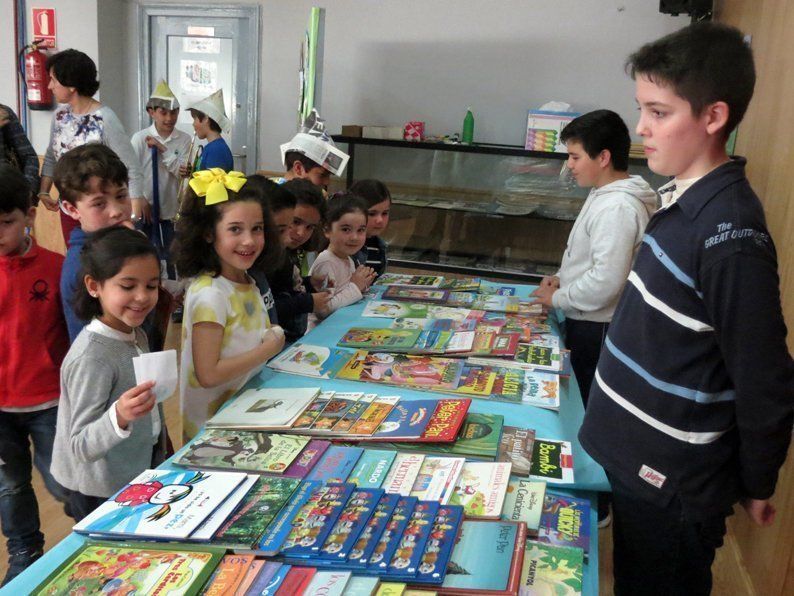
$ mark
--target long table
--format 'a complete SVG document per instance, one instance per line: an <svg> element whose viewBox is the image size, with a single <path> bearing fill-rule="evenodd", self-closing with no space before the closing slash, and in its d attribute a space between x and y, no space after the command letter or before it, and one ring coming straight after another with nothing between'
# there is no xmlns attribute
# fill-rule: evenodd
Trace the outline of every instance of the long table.
<svg viewBox="0 0 794 596"><path fill-rule="evenodd" d="M590 525L591 542L588 562L584 568L583 595L598 595L598 544L597 511L594 491L609 491L609 486L604 471L584 450L578 442L577 434L583 418L584 410L577 383L573 376L562 383L560 411L555 412L531 406L473 399L470 412L501 414L505 417L505 424L535 429L537 438L565 440L572 441L575 483L564 487L588 492L581 494L592 501ZM348 391L362 391L381 394L399 394L402 399L427 399L427 392L383 385L333 379L325 380L280 373L265 367L246 387L321 387L325 390ZM28 594L86 541L85 537L72 533L52 548L42 557L0 591L0 594ZM388 326L392 319L366 318L362 316L364 305L363 301L336 312L304 337L301 341L308 344L334 346L346 331L353 326ZM527 298L534 286L483 282L488 285L499 287L514 287L517 296ZM562 485L548 484L549 489L564 492ZM160 466L166 468L179 453ZM444 394L431 393L440 397Z"/></svg>

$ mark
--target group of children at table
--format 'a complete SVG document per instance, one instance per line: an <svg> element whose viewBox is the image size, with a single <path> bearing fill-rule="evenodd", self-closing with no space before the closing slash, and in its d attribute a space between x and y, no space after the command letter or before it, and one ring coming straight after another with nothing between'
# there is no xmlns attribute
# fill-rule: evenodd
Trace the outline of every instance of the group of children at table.
<svg viewBox="0 0 794 596"><path fill-rule="evenodd" d="M724 142L742 118L751 97L755 77L751 53L736 29L700 23L645 46L629 58L649 168L674 179L656 194L640 177L627 174L630 139L626 125L614 111L600 110L578 117L562 133L569 153L568 164L579 185L593 188L574 225L559 273L542 280L535 299L565 312L567 344L587 408L580 439L588 452L606 468L614 492L616 592L622 593L674 593L683 585L689 594L710 592L710 566L725 531L725 517L739 498L757 523L770 524L775 511L769 502L791 435L793 365L785 345L774 250L758 200L744 177L744 161L728 157ZM142 470L162 462L168 450L164 422L149 382L136 384L130 359L148 349L143 327L157 301L162 271L158 252L145 236L131 229L126 167L108 147L92 144L70 150L56 165L55 179L65 211L81 225L83 239L70 245L64 262L25 233L35 214L24 177L8 168L0 169L0 284L4 337L13 337L0 395L4 494L0 510L15 573L40 555L43 545L30 478L28 435L34 440L37 465L49 489L78 520ZM232 171L229 149L210 150L228 123L217 95L191 111L198 137L211 140L180 207L170 257L181 277L190 281L184 302L180 388L184 437L189 440L209 417L272 357L332 312L358 300L386 266L386 248L380 236L388 224L391 197L384 184L369 179L326 199L323 190L335 168L326 159L332 146L322 127L307 128L282 147L287 174L277 181ZM160 201L166 206L179 184L173 140L179 105L162 82L147 106L154 125L133 138L140 147L156 148L161 156ZM61 303L70 325L70 338L63 333Z"/></svg>

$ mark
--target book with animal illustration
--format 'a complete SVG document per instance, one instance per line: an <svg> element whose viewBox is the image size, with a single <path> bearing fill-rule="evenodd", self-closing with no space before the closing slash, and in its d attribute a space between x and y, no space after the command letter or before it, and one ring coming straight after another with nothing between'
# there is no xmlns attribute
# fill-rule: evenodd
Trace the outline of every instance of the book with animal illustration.
<svg viewBox="0 0 794 596"><path fill-rule="evenodd" d="M320 392L320 387L300 388L278 389L271 388L247 389L230 402L205 423L208 428L229 428L259 430L280 430L291 427L299 416Z"/></svg>
<svg viewBox="0 0 794 596"><path fill-rule="evenodd" d="M338 379L351 380L443 391L457 388L464 362L460 360L449 358L403 354L375 353L360 349L337 375Z"/></svg>
<svg viewBox="0 0 794 596"><path fill-rule="evenodd" d="M428 316L428 305L419 303L398 302L394 301L373 300L368 301L362 314L363 317L387 318L399 318L426 319Z"/></svg>
<svg viewBox="0 0 794 596"><path fill-rule="evenodd" d="M526 371L524 375L522 403L552 410L559 410L560 402L560 383L559 376L554 374L537 371Z"/></svg>
<svg viewBox="0 0 794 596"><path fill-rule="evenodd" d="M386 569L395 551L418 501L415 497L403 497L398 502L377 541L366 562L366 571L370 573L382 571Z"/></svg>
<svg viewBox="0 0 794 596"><path fill-rule="evenodd" d="M584 564L584 554L581 548L559 546L528 540L526 544L519 594L523 595L544 594L563 594L571 596L576 596L582 594L582 588Z"/></svg>
<svg viewBox="0 0 794 596"><path fill-rule="evenodd" d="M283 351L268 362L267 366L275 370L309 377L329 379L334 377L353 355L353 352L336 348L308 344L296 343Z"/></svg>
<svg viewBox="0 0 794 596"><path fill-rule="evenodd" d="M585 554L589 553L590 537L590 500L549 491L545 494L538 528L537 541L562 546L577 547L583 549Z"/></svg>
<svg viewBox="0 0 794 596"><path fill-rule="evenodd" d="M345 484L329 483L317 487L312 493L291 521L292 528L281 548L281 554L286 557L293 558L304 558L318 554L325 541L331 532L355 488L353 484Z"/></svg>
<svg viewBox="0 0 794 596"><path fill-rule="evenodd" d="M325 405L323 410L310 427L311 431L326 431L330 432L355 405L358 400L362 398L364 394L359 392L336 392L330 400Z"/></svg>
<svg viewBox="0 0 794 596"><path fill-rule="evenodd" d="M381 498L385 494L383 490L378 488L358 488L353 491L326 540L319 552L319 558L339 562L344 562L375 510Z"/></svg>
<svg viewBox="0 0 794 596"><path fill-rule="evenodd" d="M504 500L510 477L511 464L502 462L466 462L458 479L454 492L449 501L452 505L463 505L467 517L490 518L498 518L501 514Z"/></svg>

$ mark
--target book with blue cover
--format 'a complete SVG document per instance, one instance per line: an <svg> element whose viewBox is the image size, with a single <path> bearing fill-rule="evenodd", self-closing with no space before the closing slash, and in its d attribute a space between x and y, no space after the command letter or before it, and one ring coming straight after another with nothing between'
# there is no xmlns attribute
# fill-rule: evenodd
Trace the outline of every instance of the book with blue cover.
<svg viewBox="0 0 794 596"><path fill-rule="evenodd" d="M286 557L293 558L305 558L316 556L328 537L351 495L355 487L350 484L342 484L332 483L317 487L291 521L292 528L281 548L281 554Z"/></svg>
<svg viewBox="0 0 794 596"><path fill-rule="evenodd" d="M319 481L304 481L298 488L292 497L282 509L262 536L256 554L268 557L277 555L292 529L291 523L316 489L324 484Z"/></svg>
<svg viewBox="0 0 794 596"><path fill-rule="evenodd" d="M446 575L447 565L457 538L463 519L463 508L459 506L444 505L440 507L433 522L429 537L418 563L415 576L409 581L419 583L438 584L442 583Z"/></svg>
<svg viewBox="0 0 794 596"><path fill-rule="evenodd" d="M420 438L428 425L438 403L437 399L426 399L424 400L402 400L391 411L372 436L373 439L387 441L394 438Z"/></svg>
<svg viewBox="0 0 794 596"><path fill-rule="evenodd" d="M397 451L390 450L366 449L363 453L348 477L346 481L356 485L360 488L380 488L396 457Z"/></svg>
<svg viewBox="0 0 794 596"><path fill-rule="evenodd" d="M366 567L367 573L377 573L381 570L385 571L389 564L418 501L416 497L401 497L382 533L378 538L375 546L368 558Z"/></svg>
<svg viewBox="0 0 794 596"><path fill-rule="evenodd" d="M392 517L399 502L402 498L397 494L384 494L380 499L373 513L349 553L347 562L352 568L365 569L369 559L378 544L378 541Z"/></svg>
<svg viewBox="0 0 794 596"><path fill-rule="evenodd" d="M268 362L267 366L278 371L317 378L333 378L336 374L350 359L354 355L350 351L322 346L308 344L296 343L283 351Z"/></svg>
<svg viewBox="0 0 794 596"><path fill-rule="evenodd" d="M544 498L537 536L534 540L560 546L582 548L586 555L589 551L590 539L590 501L579 497L572 497L551 491L547 491Z"/></svg>
<svg viewBox="0 0 794 596"><path fill-rule="evenodd" d="M323 456L306 478L308 480L318 480L329 483L344 483L352 471L365 449L358 447L346 447L333 445L326 450Z"/></svg>
<svg viewBox="0 0 794 596"><path fill-rule="evenodd" d="M426 543L429 538L433 524L440 506L438 502L432 501L418 501L388 566L385 570L389 575L390 579L412 578L416 576L419 561L423 555Z"/></svg>
<svg viewBox="0 0 794 596"><path fill-rule="evenodd" d="M355 543L358 537L373 514L380 499L384 494L384 490L377 488L360 488L354 490L341 512L318 554L319 558L340 562L344 562Z"/></svg>

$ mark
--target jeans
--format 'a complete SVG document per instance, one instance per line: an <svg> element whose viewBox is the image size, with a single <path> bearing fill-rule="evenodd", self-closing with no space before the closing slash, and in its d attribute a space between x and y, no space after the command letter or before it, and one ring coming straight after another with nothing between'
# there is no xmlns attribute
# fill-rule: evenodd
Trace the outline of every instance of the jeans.
<svg viewBox="0 0 794 596"><path fill-rule="evenodd" d="M609 324L583 320L565 319L565 336L566 348L571 349L571 365L576 376L583 402L586 408L592 382L594 377L602 346L605 340Z"/></svg>
<svg viewBox="0 0 794 596"><path fill-rule="evenodd" d="M7 539L7 550L10 557L24 553L40 551L44 544L44 537L40 530L40 522L37 500L31 485L33 463L43 477L46 488L59 501L68 502L69 491L58 483L50 473L50 468L58 407L53 407L45 410L25 413L12 413L0 411L0 458L4 462L0 467L0 521L3 533ZM30 440L33 444L33 457L31 462Z"/></svg>
<svg viewBox="0 0 794 596"><path fill-rule="evenodd" d="M690 519L683 510L680 500L676 498L664 508L643 499L610 474L612 488L613 528L614 589L616 596L641 594L645 596L705 596L710 594L712 586L711 566L717 549L722 545L726 529L725 519L730 512L717 512L705 519Z"/></svg>

